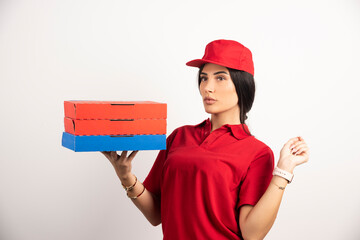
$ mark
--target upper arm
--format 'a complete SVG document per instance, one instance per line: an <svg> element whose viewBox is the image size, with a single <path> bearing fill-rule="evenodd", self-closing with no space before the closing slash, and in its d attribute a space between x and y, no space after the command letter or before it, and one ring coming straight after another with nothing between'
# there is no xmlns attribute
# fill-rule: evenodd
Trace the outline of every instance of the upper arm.
<svg viewBox="0 0 360 240"><path fill-rule="evenodd" d="M274 158L272 150L268 147L261 149L254 158L249 165L246 173L240 184L240 188L238 197L238 201L236 206L238 209L245 204L247 204L255 206L256 204L265 192L272 178L272 174L274 163Z"/></svg>
<svg viewBox="0 0 360 240"><path fill-rule="evenodd" d="M247 204L240 206L239 215L239 222L240 230L242 230L242 228L244 225L246 219L248 215L254 206Z"/></svg>
<svg viewBox="0 0 360 240"><path fill-rule="evenodd" d="M179 129L175 129L166 139L166 149L160 150L151 169L143 182L143 184L147 190L151 192L153 196L157 196L159 199L161 192L161 179L163 167L165 161L167 157L168 152L172 144L174 138L178 130Z"/></svg>

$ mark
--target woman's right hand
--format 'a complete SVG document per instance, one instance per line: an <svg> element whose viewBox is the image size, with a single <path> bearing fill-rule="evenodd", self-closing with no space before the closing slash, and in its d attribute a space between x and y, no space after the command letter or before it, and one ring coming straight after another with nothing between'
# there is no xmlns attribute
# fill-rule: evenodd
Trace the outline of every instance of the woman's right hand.
<svg viewBox="0 0 360 240"><path fill-rule="evenodd" d="M282 169L291 173L293 173L293 171L296 166L309 161L309 149L306 143L303 138L299 136L291 139L286 143L284 145L280 152L280 155L279 160L277 166L281 169Z"/></svg>
<svg viewBox="0 0 360 240"><path fill-rule="evenodd" d="M121 155L118 155L116 151L102 151L101 153L105 155L105 156L110 162L113 166L120 180L127 179L128 179L131 174L131 169L132 165L131 163L133 159L139 150L135 150L137 151L133 151L127 158L127 151L122 151Z"/></svg>

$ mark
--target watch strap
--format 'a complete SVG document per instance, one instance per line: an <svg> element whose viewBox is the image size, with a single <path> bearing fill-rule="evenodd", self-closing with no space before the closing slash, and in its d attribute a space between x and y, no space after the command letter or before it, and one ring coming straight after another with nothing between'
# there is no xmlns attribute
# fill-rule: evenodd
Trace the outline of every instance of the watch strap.
<svg viewBox="0 0 360 240"><path fill-rule="evenodd" d="M273 175L276 175L284 178L289 181L287 182L290 183L291 183L293 179L294 175L294 174L291 173L281 169L277 167L275 167L273 171Z"/></svg>

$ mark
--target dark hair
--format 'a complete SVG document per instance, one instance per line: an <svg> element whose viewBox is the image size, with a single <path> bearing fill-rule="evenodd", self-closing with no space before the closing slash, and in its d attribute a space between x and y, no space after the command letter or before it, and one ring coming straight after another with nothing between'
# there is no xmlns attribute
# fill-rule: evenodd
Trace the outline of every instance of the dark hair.
<svg viewBox="0 0 360 240"><path fill-rule="evenodd" d="M245 120L248 118L246 114L249 112L253 104L255 95L255 83L253 75L247 72L240 70L230 68L226 68L229 70L230 76L235 86L236 91L238 98L238 104L240 108L240 122L245 125ZM198 86L200 87L201 82L200 75L205 65L205 64L199 68L198 77ZM244 131L248 133L252 137L251 133L246 131L244 127L243 126Z"/></svg>

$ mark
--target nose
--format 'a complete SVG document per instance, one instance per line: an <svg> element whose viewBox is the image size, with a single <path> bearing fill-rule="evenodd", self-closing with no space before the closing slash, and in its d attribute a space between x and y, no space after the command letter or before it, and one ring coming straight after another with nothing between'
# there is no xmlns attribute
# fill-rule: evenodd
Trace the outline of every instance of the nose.
<svg viewBox="0 0 360 240"><path fill-rule="evenodd" d="M214 82L212 78L209 78L207 81L203 82L204 86L204 90L205 92L209 92L213 93L215 90L215 86Z"/></svg>

